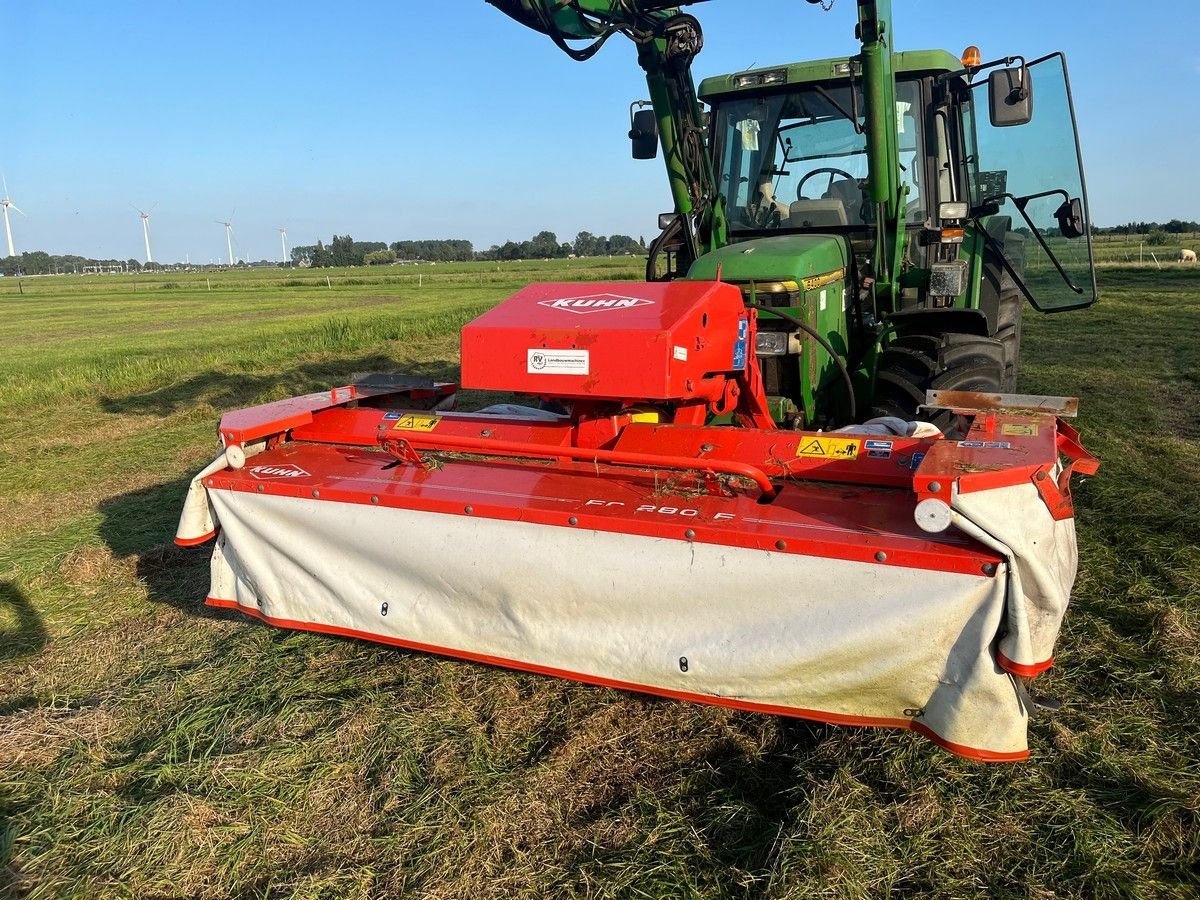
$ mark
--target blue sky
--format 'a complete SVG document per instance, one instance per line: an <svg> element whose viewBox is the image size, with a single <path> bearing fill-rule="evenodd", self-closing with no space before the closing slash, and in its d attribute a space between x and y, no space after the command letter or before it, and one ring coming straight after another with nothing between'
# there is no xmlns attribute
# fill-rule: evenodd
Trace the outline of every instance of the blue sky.
<svg viewBox="0 0 1200 900"><path fill-rule="evenodd" d="M279 225L287 226L290 245L348 232L362 241L465 236L481 248L548 228L567 241L579 230L652 236L656 214L671 207L660 162L633 162L627 149L628 103L646 94L631 44L616 38L590 63L572 63L543 36L525 30L480 0L394 0L390 3L160 3L0 0L6 114L0 126L0 161L13 200L29 217L13 216L17 248L121 258L143 256L140 221L131 206L156 206L150 226L156 259L206 261L225 256L224 232L215 222L233 214L235 254L255 259L279 256ZM896 0L896 30L901 48L982 46L985 58L1065 50L1070 60L1094 215L1100 225L1134 219L1200 218L1200 185L1196 162L1200 136L1200 10L1184 0L1147 3L1015 0L994 4L945 0ZM706 48L696 63L697 76L855 51L853 0L838 0L830 14L800 0L715 0L691 8L705 26Z"/></svg>

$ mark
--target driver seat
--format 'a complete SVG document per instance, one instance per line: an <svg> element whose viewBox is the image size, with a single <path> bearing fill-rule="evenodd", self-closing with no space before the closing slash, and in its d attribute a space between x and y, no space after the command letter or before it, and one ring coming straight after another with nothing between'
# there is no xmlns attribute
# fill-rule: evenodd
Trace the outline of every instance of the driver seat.
<svg viewBox="0 0 1200 900"><path fill-rule="evenodd" d="M822 199L835 199L842 202L849 216L856 223L863 220L864 192L859 182L843 179L839 179L832 182Z"/></svg>
<svg viewBox="0 0 1200 900"><path fill-rule="evenodd" d="M845 226L849 224L845 205L841 199L800 199L790 205L788 218L789 226L795 228L812 227Z"/></svg>

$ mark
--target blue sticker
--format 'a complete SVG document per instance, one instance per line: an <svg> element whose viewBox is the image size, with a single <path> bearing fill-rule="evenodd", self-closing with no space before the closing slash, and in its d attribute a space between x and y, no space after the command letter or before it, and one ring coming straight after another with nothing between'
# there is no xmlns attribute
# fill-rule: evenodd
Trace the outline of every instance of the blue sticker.
<svg viewBox="0 0 1200 900"><path fill-rule="evenodd" d="M747 361L747 340L743 339L735 343L732 367L734 369L744 369Z"/></svg>
<svg viewBox="0 0 1200 900"><path fill-rule="evenodd" d="M893 442L889 440L868 439L865 443L866 450L892 451L893 446Z"/></svg>
<svg viewBox="0 0 1200 900"><path fill-rule="evenodd" d="M738 341L744 341L748 339L748 319L740 319L738 325Z"/></svg>
<svg viewBox="0 0 1200 900"><path fill-rule="evenodd" d="M976 449L981 449L986 446L984 442L978 441L961 441L957 443L960 447Z"/></svg>
<svg viewBox="0 0 1200 900"><path fill-rule="evenodd" d="M913 454L910 466L913 470L918 468L925 457L926 453L924 450Z"/></svg>
<svg viewBox="0 0 1200 900"><path fill-rule="evenodd" d="M400 419L403 413L399 411L392 411L386 413L382 418L386 421L392 421Z"/></svg>

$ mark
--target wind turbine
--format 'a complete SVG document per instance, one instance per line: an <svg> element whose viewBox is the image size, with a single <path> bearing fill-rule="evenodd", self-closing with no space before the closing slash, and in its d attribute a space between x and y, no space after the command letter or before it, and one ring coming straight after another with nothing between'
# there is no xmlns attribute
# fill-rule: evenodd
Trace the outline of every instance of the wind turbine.
<svg viewBox="0 0 1200 900"><path fill-rule="evenodd" d="M288 258L287 254L286 227L281 225L278 229L281 235L282 256L281 261L285 266Z"/></svg>
<svg viewBox="0 0 1200 900"><path fill-rule="evenodd" d="M158 203L153 204L148 211L144 211L134 206L135 209L139 214L143 227L146 255L147 264L153 263L149 234L148 223L150 218L150 214Z"/></svg>
<svg viewBox="0 0 1200 900"><path fill-rule="evenodd" d="M7 242L8 256L13 258L16 254L12 234L9 213L10 207L25 216L24 212L14 204L9 197L6 181L0 174L0 180L3 184L4 192L3 198L0 198L0 206L3 210L3 215Z"/></svg>
<svg viewBox="0 0 1200 900"><path fill-rule="evenodd" d="M228 221L217 221L216 224L220 224L224 226L226 234L229 264L232 268L234 264L231 236L232 232L232 222L233 214L231 214Z"/></svg>

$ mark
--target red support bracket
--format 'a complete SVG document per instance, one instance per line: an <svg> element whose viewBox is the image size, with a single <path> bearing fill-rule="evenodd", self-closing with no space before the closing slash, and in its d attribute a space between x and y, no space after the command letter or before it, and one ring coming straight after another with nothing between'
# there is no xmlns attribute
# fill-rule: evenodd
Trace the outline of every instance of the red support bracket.
<svg viewBox="0 0 1200 900"><path fill-rule="evenodd" d="M1094 475L1099 471L1100 460L1083 447L1078 432L1061 418L1056 418L1056 446L1059 454L1067 460L1056 479L1052 477L1052 471L1047 467L1040 468L1034 476L1034 483L1055 520L1070 518L1074 515L1073 501L1070 492L1070 481L1073 475Z"/></svg>

